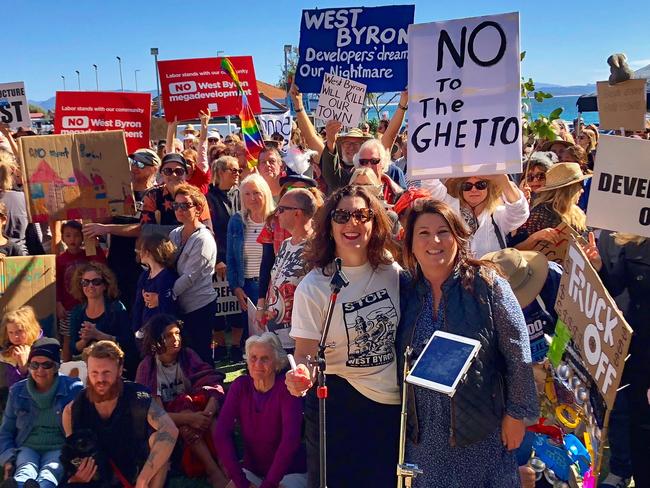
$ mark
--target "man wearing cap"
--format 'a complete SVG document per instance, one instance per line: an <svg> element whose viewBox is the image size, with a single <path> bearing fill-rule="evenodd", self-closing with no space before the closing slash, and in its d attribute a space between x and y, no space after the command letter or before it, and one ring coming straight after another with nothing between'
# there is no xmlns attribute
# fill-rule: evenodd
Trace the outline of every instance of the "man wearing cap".
<svg viewBox="0 0 650 488"><path fill-rule="evenodd" d="M78 378L71 378L58 373L60 362L60 343L54 338L41 338L32 345L28 359L29 377L13 385L10 390L7 405L0 428L0 462L7 472L9 465L15 466L14 477L4 482L1 486L23 486L27 488L47 488L57 486L63 476L63 468L59 459L66 437L62 422L62 413L64 408L77 394L84 387Z"/></svg>

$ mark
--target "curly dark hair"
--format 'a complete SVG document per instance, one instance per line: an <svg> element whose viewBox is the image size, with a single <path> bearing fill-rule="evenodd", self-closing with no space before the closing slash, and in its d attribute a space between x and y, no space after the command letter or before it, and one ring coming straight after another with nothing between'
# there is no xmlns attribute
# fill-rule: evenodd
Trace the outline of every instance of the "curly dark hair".
<svg viewBox="0 0 650 488"><path fill-rule="evenodd" d="M474 259L470 248L470 240L472 235L464 221L450 206L443 202L429 198L416 200L406 222L403 246L403 262L413 276L421 280L422 274L413 250L414 227L419 216L423 214L436 214L442 217L447 223L453 238L457 245L457 251L455 266L460 273L462 285L467 291L472 292L474 280L477 272L491 285L494 274L491 270L499 273L496 265L489 261Z"/></svg>
<svg viewBox="0 0 650 488"><path fill-rule="evenodd" d="M142 341L142 347L141 352L143 357L164 353L165 351L163 334L166 328L172 325L177 325L182 333L183 327L183 322L172 315L168 314L157 314L148 320L143 329L144 335ZM184 342L181 333L181 345Z"/></svg>
<svg viewBox="0 0 650 488"><path fill-rule="evenodd" d="M92 271L101 276L105 283L106 287L104 295L111 300L116 300L120 294L116 276L110 268L103 263L95 262L89 262L80 266L75 269L70 287L70 292L74 298L83 303L88 302L81 286L81 277L87 272Z"/></svg>
<svg viewBox="0 0 650 488"><path fill-rule="evenodd" d="M332 194L314 216L314 232L312 237L305 247L304 256L309 268L321 268L324 274L329 274L326 268L335 260L335 243L332 233L331 212L336 209L343 198L348 197L361 197L373 212L373 227L371 237L367 247L368 260L372 267L376 268L381 264L391 264L396 253L396 249L391 234L392 225L381 202L364 187L355 185L342 187Z"/></svg>

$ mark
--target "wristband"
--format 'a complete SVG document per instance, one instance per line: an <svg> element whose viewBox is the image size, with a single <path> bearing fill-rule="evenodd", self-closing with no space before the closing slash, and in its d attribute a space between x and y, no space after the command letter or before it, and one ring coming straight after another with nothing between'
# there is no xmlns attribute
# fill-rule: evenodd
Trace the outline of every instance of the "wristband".
<svg viewBox="0 0 650 488"><path fill-rule="evenodd" d="M402 111L407 111L408 109L408 107L402 106L399 102L398 104L398 108L404 110Z"/></svg>
<svg viewBox="0 0 650 488"><path fill-rule="evenodd" d="M295 113L299 113L304 111L304 109L302 108L297 108L293 111L295 111Z"/></svg>

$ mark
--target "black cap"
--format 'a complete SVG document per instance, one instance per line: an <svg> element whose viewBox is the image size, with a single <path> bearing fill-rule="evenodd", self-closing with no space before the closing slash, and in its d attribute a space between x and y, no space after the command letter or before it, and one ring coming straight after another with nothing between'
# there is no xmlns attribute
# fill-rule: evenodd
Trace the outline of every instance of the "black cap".
<svg viewBox="0 0 650 488"><path fill-rule="evenodd" d="M46 357L56 363L59 364L61 360L60 356L61 346L57 339L46 337L44 337L37 340L32 344L28 359L29 362L33 357L38 356Z"/></svg>
<svg viewBox="0 0 650 488"><path fill-rule="evenodd" d="M314 179L304 175L295 173L293 174L287 174L286 176L280 177L279 182L281 186L289 184L302 183L309 187L317 187L318 183Z"/></svg>
<svg viewBox="0 0 650 488"><path fill-rule="evenodd" d="M186 160L181 154L175 153L170 153L165 155L162 160L161 169L168 163L174 162L180 164L184 168L187 173L188 169L188 165Z"/></svg>

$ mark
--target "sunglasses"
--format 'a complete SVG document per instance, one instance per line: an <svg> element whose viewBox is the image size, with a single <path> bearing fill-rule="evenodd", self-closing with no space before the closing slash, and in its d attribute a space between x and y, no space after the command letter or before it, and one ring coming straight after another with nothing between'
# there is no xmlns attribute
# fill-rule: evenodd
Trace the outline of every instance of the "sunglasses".
<svg viewBox="0 0 650 488"><path fill-rule="evenodd" d="M239 168L225 168L224 171L228 171L232 173L233 174L237 174L239 175L243 173L243 169Z"/></svg>
<svg viewBox="0 0 650 488"><path fill-rule="evenodd" d="M370 165L376 166L380 164L381 164L381 159L377 158L366 158L362 159L359 159L359 162L360 166L366 166L372 164Z"/></svg>
<svg viewBox="0 0 650 488"><path fill-rule="evenodd" d="M52 361L44 361L46 362L31 361L28 365L28 369L35 371L40 368L47 370L52 369L55 365L56 364Z"/></svg>
<svg viewBox="0 0 650 488"><path fill-rule="evenodd" d="M486 190L488 187L488 182L485 180L480 180L474 183L468 182L467 181L462 183L461 187L463 192L471 191L474 187L478 190Z"/></svg>
<svg viewBox="0 0 650 488"><path fill-rule="evenodd" d="M173 202L172 204L172 208L174 211L181 210L186 211L195 206L194 204L185 202Z"/></svg>
<svg viewBox="0 0 650 488"><path fill-rule="evenodd" d="M161 173L165 176L170 176L175 175L173 176L179 177L183 176L186 172L185 169L181 168L173 168L175 169L169 168L162 168Z"/></svg>
<svg viewBox="0 0 650 488"><path fill-rule="evenodd" d="M546 177L545 173L540 173L536 174L528 174L526 178L528 182L532 182L536 180L540 182L545 181Z"/></svg>
<svg viewBox="0 0 650 488"><path fill-rule="evenodd" d="M279 214L281 214L289 210L299 210L304 211L304 209L302 208L296 207L292 207L279 205L277 208L278 215Z"/></svg>
<svg viewBox="0 0 650 488"><path fill-rule="evenodd" d="M140 161L130 158L129 159L131 166L134 166L138 168L139 169L144 169L144 168L146 165Z"/></svg>
<svg viewBox="0 0 650 488"><path fill-rule="evenodd" d="M104 284L105 284L105 280L102 278L94 278L89 280L87 279L81 279L80 282L81 286L85 288L86 287L90 286L91 284L96 287L100 286Z"/></svg>
<svg viewBox="0 0 650 488"><path fill-rule="evenodd" d="M338 224L345 224L349 222L351 218L354 218L357 222L361 223L365 223L373 219L374 213L372 209L368 208L363 208L352 211L341 209L337 209L332 211L330 215L331 219Z"/></svg>

